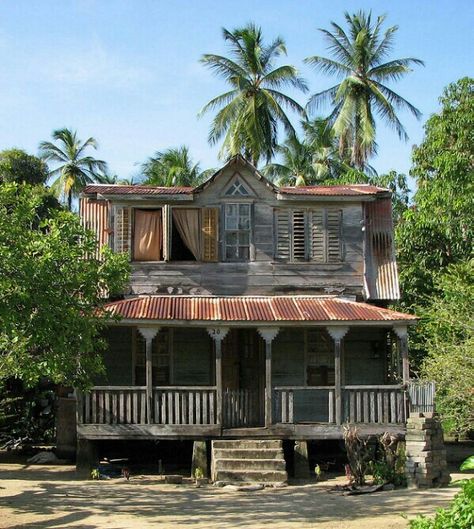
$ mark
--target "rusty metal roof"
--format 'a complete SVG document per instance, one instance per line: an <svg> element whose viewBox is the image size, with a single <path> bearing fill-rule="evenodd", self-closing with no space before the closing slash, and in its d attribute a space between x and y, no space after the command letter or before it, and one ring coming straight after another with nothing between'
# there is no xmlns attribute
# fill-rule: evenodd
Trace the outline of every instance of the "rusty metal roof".
<svg viewBox="0 0 474 529"><path fill-rule="evenodd" d="M91 184L84 187L83 192L85 194L99 194L108 195L112 194L119 195L159 195L182 194L191 194L194 188L181 186L171 187L163 187L143 185L97 184Z"/></svg>
<svg viewBox="0 0 474 529"><path fill-rule="evenodd" d="M279 192L283 194L305 195L324 196L348 196L371 195L375 195L381 193L388 193L387 189L376 186L365 184L354 184L352 185L342 185L310 186L283 187L279 188Z"/></svg>
<svg viewBox="0 0 474 529"><path fill-rule="evenodd" d="M118 316L126 320L181 321L246 322L367 322L400 322L413 323L417 320L415 316L341 298L333 297L303 296L230 296L226 297L208 296L189 296L152 295L138 297L107 303L104 309L112 316Z"/></svg>

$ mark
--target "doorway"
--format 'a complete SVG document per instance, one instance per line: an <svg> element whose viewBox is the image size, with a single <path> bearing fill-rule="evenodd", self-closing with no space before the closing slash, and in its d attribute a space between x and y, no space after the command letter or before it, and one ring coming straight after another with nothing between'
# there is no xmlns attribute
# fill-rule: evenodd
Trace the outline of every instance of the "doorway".
<svg viewBox="0 0 474 529"><path fill-rule="evenodd" d="M254 329L231 329L222 343L222 360L223 414L224 427L229 428L263 426L264 420L265 372L264 349L264 342Z"/></svg>

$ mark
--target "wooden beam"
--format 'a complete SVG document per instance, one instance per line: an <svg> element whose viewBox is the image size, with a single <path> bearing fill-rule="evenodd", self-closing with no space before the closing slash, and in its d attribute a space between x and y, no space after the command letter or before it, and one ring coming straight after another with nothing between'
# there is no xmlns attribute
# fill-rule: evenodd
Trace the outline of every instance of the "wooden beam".
<svg viewBox="0 0 474 529"><path fill-rule="evenodd" d="M272 342L279 332L279 328L273 327L262 327L258 328L258 332L265 342L265 425L267 428L271 426L272 422L272 399L273 395L272 382Z"/></svg>
<svg viewBox="0 0 474 529"><path fill-rule="evenodd" d="M337 425L341 425L342 421L342 384L341 361L342 340L349 330L349 327L329 326L326 329L334 341L334 356L335 378L335 417Z"/></svg>
<svg viewBox="0 0 474 529"><path fill-rule="evenodd" d="M223 421L222 403L223 401L222 372L222 342L230 329L227 327L216 327L214 328L208 328L207 331L215 343L215 373L216 381L215 379L216 393L216 424L222 427Z"/></svg>
<svg viewBox="0 0 474 529"><path fill-rule="evenodd" d="M159 327L144 327L146 328L139 327L138 329L145 340L146 364L146 422L151 425L152 421L153 395L152 362L152 342L159 330Z"/></svg>

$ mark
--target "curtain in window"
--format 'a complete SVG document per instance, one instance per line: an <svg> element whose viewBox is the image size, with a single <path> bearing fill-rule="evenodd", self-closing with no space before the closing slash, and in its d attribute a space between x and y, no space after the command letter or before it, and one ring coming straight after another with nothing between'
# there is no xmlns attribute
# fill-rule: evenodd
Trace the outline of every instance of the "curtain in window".
<svg viewBox="0 0 474 529"><path fill-rule="evenodd" d="M201 259L201 247L200 220L199 209L186 209L174 208L172 211L174 221L177 229L184 243L198 261Z"/></svg>
<svg viewBox="0 0 474 529"><path fill-rule="evenodd" d="M163 240L162 227L161 210L145 210L135 209L134 236L134 260L139 261L160 261L162 258L162 248Z"/></svg>

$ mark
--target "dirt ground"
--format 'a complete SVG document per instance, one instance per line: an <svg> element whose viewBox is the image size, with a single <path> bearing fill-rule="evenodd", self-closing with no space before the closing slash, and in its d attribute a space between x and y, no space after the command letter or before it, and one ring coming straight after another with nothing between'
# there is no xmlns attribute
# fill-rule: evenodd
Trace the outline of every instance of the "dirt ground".
<svg viewBox="0 0 474 529"><path fill-rule="evenodd" d="M165 485L155 476L132 476L129 483L122 478L104 481L79 480L72 466L25 465L20 463L0 464L0 527L6 529L38 529L66 528L87 529L106 528L115 529L184 528L249 528L300 529L314 527L321 529L399 529L408 527L404 514L410 518L419 513L432 514L436 508L446 505L456 492L458 488L449 488L420 491L407 489L360 496L344 496L328 491L337 483L344 483L344 477L332 478L318 484L312 483L293 485L279 489L267 489L251 492L230 491L209 486L198 488L191 484L177 485ZM463 476L454 474L453 478L458 479Z"/></svg>

